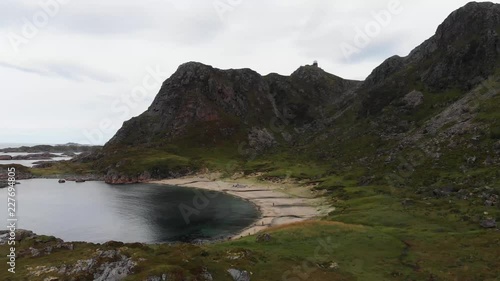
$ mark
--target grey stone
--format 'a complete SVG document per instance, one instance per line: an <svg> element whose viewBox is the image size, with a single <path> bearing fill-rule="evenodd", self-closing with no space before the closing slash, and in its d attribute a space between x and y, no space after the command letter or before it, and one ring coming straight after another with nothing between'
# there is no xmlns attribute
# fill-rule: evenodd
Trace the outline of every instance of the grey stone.
<svg viewBox="0 0 500 281"><path fill-rule="evenodd" d="M242 271L235 269L229 269L228 272L230 274L234 281L250 281L250 274L246 271Z"/></svg>
<svg viewBox="0 0 500 281"><path fill-rule="evenodd" d="M422 104L424 101L424 97L423 93L415 90L403 97L403 99L402 99L406 106L410 108L415 108Z"/></svg>
<svg viewBox="0 0 500 281"><path fill-rule="evenodd" d="M130 258L126 258L122 256L122 259L118 261L106 263L100 266L98 273L94 274L94 281L117 281L125 279L132 271L136 264Z"/></svg>
<svg viewBox="0 0 500 281"><path fill-rule="evenodd" d="M484 219L486 220L482 220L480 224L482 226L480 227L487 228L496 228L497 226L496 220L494 219Z"/></svg>
<svg viewBox="0 0 500 281"><path fill-rule="evenodd" d="M32 257L36 257L40 256L40 251L37 249L31 247L28 249L30 249Z"/></svg>

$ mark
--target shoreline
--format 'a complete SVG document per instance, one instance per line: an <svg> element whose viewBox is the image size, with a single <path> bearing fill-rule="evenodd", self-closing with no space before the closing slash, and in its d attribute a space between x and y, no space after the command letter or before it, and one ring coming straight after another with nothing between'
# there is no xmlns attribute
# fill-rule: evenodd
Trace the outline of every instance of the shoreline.
<svg viewBox="0 0 500 281"><path fill-rule="evenodd" d="M308 197L296 194L287 193L284 189L273 184L223 180L213 180L204 176L189 176L180 178L150 181L150 183L194 188L225 193L245 200L253 204L257 207L259 214L259 218L250 225L236 234L230 236L231 241L245 236L253 235L272 227L314 219L323 215L328 211L321 199Z"/></svg>

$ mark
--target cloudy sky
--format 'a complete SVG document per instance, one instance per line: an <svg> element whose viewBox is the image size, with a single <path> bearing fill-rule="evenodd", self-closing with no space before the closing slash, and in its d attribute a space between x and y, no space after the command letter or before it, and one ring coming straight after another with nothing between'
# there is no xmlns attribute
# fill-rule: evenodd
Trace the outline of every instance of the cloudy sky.
<svg viewBox="0 0 500 281"><path fill-rule="evenodd" d="M450 13L468 2L463 0L436 1L432 0L344 0L141 0L1 0L0 5L0 77L1 84L0 143L60 143L73 142L102 144L112 136L124 121L143 112L150 104L163 81L167 78L185 61L198 61L219 68L251 68L262 74L274 72L288 75L300 66L318 60L323 70L346 78L362 80L385 59L396 54L404 56L435 32L436 28Z"/></svg>

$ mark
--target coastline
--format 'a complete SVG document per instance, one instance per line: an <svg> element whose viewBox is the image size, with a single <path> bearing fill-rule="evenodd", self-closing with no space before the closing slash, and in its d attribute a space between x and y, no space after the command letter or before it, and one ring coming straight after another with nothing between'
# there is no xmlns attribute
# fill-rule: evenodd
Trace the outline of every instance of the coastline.
<svg viewBox="0 0 500 281"><path fill-rule="evenodd" d="M250 225L238 233L231 236L231 239L237 239L246 236L256 234L267 229L272 227L314 219L326 214L329 210L324 205L321 199L314 198L297 193L290 192L286 192L288 189L279 185L263 183L256 183L244 181L213 180L206 176L189 176L180 178L151 181L150 183L164 185L169 185L196 188L205 190L221 192L247 200L255 205L259 212L259 218ZM291 190L295 186L286 186Z"/></svg>

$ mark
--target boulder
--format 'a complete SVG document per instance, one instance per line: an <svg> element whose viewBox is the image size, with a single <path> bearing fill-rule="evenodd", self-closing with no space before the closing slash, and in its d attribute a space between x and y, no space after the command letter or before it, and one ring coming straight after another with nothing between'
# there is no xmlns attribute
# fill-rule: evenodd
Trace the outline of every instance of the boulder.
<svg viewBox="0 0 500 281"><path fill-rule="evenodd" d="M16 232L16 241L22 241L26 239L36 237L37 235L31 231L27 230L19 229Z"/></svg>
<svg viewBox="0 0 500 281"><path fill-rule="evenodd" d="M272 147L277 144L277 143L273 135L265 128L252 128L248 135L249 145L253 148L255 152L260 153Z"/></svg>
<svg viewBox="0 0 500 281"><path fill-rule="evenodd" d="M403 101L405 106L412 109L417 107L423 103L424 101L424 97L423 93L418 91L414 90L403 97L402 101Z"/></svg>
<svg viewBox="0 0 500 281"><path fill-rule="evenodd" d="M208 270L207 268L203 268L201 275L200 274L201 280L206 281L213 281L213 278L211 274Z"/></svg>
<svg viewBox="0 0 500 281"><path fill-rule="evenodd" d="M262 233L264 234L259 234L256 239L258 243L259 242L268 242L272 240L272 236L271 235L267 233Z"/></svg>
<svg viewBox="0 0 500 281"><path fill-rule="evenodd" d="M494 219L486 219L482 220L480 224L482 226L480 227L487 228L496 228L497 226L496 220Z"/></svg>
<svg viewBox="0 0 500 281"><path fill-rule="evenodd" d="M229 269L228 272L230 274L234 281L250 281L250 274L246 271L242 271L235 269Z"/></svg>

